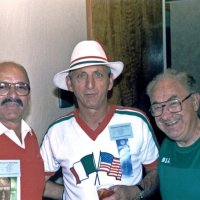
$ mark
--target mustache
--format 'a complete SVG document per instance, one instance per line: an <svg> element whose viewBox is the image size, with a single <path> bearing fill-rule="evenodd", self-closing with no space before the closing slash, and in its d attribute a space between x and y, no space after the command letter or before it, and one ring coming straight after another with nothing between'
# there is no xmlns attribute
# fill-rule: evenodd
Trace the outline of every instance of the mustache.
<svg viewBox="0 0 200 200"><path fill-rule="evenodd" d="M23 103L21 99L17 98L13 99L14 98L6 98L1 102L1 106L2 106L7 103L16 103L21 106L23 107Z"/></svg>

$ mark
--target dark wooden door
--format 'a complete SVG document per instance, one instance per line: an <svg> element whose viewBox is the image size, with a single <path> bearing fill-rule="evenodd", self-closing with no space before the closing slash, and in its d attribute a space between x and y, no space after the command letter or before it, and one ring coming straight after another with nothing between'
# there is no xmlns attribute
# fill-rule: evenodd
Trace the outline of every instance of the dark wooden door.
<svg viewBox="0 0 200 200"><path fill-rule="evenodd" d="M118 80L119 84L116 84L111 97L109 101L128 106L136 106L146 111L148 106L148 100L145 94L146 86L150 79L157 73L163 71L163 57L162 24L162 1L160 0L87 0L87 10L88 32L88 38L98 40L104 44L110 58L112 61L120 60L124 62L125 66L123 74L120 81Z"/></svg>

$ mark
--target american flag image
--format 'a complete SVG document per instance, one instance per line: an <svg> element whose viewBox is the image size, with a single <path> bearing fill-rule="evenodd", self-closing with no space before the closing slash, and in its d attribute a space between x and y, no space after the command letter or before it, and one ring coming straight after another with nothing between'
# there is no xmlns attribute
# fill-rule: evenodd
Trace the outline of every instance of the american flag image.
<svg viewBox="0 0 200 200"><path fill-rule="evenodd" d="M111 154L106 152L100 152L100 158L98 171L103 171L107 172L108 177L109 176L113 176L116 177L117 180L121 180L122 172L121 173L120 159L115 157Z"/></svg>

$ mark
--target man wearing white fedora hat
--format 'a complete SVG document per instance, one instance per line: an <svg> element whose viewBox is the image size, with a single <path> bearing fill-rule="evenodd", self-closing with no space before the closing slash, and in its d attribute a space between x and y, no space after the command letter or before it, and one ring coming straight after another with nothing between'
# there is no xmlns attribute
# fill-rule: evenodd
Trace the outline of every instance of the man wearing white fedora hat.
<svg viewBox="0 0 200 200"><path fill-rule="evenodd" d="M109 62L105 52L101 45L97 41L88 40L80 42L76 45L73 51L69 68L56 74L53 80L57 87L74 93L77 103L77 107L72 113L60 118L50 125L44 138L41 148L41 153L44 160L45 170L50 175L54 174L61 166L62 170L64 185L64 191L62 197L65 200L91 200L98 200L97 187L105 185L112 185L111 191L107 193L109 197L102 198L106 200L124 200L145 198L153 193L158 185L157 167L158 153L158 149L152 129L148 119L144 113L138 109L118 106L108 103L107 93L112 89L114 80L122 73L123 67L123 63L119 61L115 62ZM50 186L55 186L47 183L45 195L51 196L47 191L53 191L54 198L58 198L56 190L48 190Z"/></svg>

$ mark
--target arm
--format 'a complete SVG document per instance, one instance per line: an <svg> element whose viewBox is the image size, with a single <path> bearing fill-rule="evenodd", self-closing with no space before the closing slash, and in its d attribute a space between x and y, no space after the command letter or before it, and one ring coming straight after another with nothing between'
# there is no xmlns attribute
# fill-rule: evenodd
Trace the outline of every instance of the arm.
<svg viewBox="0 0 200 200"><path fill-rule="evenodd" d="M51 177L47 177L45 178L46 180L46 184L45 189L43 195L45 197L51 198L53 199L62 200L62 196L64 188L64 186L60 184L53 182L48 179Z"/></svg>
<svg viewBox="0 0 200 200"><path fill-rule="evenodd" d="M140 192L139 188L137 186L133 186L117 185L118 186L114 186L114 193L112 196L102 199L105 200L131 200L139 200L140 198L139 196ZM145 194L145 198L144 199L153 195L158 188L159 182L157 168L157 166L151 169L145 169L146 174L143 180L139 183L138 184L142 186L144 189Z"/></svg>
<svg viewBox="0 0 200 200"><path fill-rule="evenodd" d="M146 168L145 169L145 174L146 174L143 180L139 183L137 184L141 185L145 192L145 197L148 197L154 194L157 190L159 185L159 181L158 174L157 166L155 167L154 168L150 170Z"/></svg>

